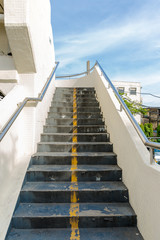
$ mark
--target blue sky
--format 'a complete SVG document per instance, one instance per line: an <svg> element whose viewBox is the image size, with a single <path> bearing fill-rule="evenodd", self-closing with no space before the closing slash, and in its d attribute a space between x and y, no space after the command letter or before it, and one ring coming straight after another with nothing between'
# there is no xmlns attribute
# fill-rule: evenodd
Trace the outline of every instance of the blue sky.
<svg viewBox="0 0 160 240"><path fill-rule="evenodd" d="M91 66L98 60L112 81L130 81L141 82L142 88L142 92L148 92L160 96L160 0L67 0L51 0L52 12L52 20L56 59L60 61L60 65L57 74L59 75L82 72L86 70L86 61L91 60ZM145 95L143 98L143 103L150 106L160 106L160 98L156 98Z"/></svg>

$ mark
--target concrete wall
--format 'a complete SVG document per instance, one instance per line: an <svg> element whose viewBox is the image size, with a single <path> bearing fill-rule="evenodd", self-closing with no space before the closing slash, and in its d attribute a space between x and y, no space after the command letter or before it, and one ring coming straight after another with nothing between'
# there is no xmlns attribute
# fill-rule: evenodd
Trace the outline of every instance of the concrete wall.
<svg viewBox="0 0 160 240"><path fill-rule="evenodd" d="M159 240L160 232L159 226L160 212L159 201L160 203L160 166L156 165L150 165L150 158L149 153L134 128L124 111L120 111L120 105L113 92L111 88L108 89L108 84L97 67L90 75L89 75L79 79L72 80L56 81L56 86L63 87L63 86L68 87L95 87L98 99L99 100L107 128L114 146L114 151L118 156L118 165L122 168L123 180L129 191L130 203L137 215L138 223L138 227L145 240Z"/></svg>
<svg viewBox="0 0 160 240"><path fill-rule="evenodd" d="M14 210L15 206L22 184L31 156L36 151L37 143L39 140L47 114L54 91L55 88L54 83L54 77L49 88L42 102L38 103L38 105L34 105L26 106L22 111L6 135L3 139L0 144L0 183L4 182L0 186L1 197L0 200L0 239L4 239ZM0 127L4 126L4 125L17 107L17 104L23 101L24 97L28 95L26 89L21 85L19 85L14 87L4 99L0 103L0 112L6 113L1 115L0 122Z"/></svg>
<svg viewBox="0 0 160 240"><path fill-rule="evenodd" d="M17 105L27 97L38 97L52 70L55 65L55 61L54 48L52 36L52 30L50 22L50 1L34 0L35 1L27 0L4 0L5 14L5 26L7 37L13 57L3 56L3 59L0 58L0 63L5 59L5 64L0 69L0 90L7 95L0 103L0 110L1 114L0 123L0 130L4 126L17 107ZM37 104L28 104L22 111L6 135L0 143L0 183L4 182L0 186L1 197L0 200L0 240L4 239L9 225L22 184L31 155L36 152L37 143L39 140L55 88L54 78L53 78L48 89L43 101Z"/></svg>
<svg viewBox="0 0 160 240"><path fill-rule="evenodd" d="M0 55L6 54L6 55L8 54L10 50L8 41L6 33L5 27L3 22L0 22L0 37L1 35L0 40Z"/></svg>

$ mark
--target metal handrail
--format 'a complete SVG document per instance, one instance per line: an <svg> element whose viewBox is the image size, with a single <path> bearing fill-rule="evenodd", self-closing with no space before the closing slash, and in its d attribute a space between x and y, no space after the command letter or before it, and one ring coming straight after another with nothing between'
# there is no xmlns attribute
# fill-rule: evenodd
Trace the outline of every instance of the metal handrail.
<svg viewBox="0 0 160 240"><path fill-rule="evenodd" d="M149 141L147 137L146 137L144 133L135 119L121 97L113 84L109 78L106 74L101 66L97 60L96 62L96 66L97 64L101 71L101 72L109 84L109 85L112 89L121 105L128 117L132 123L139 136L144 144L147 148L150 148L150 158L151 164L153 161L153 150L156 149L160 149L160 144L158 143L153 142Z"/></svg>
<svg viewBox="0 0 160 240"><path fill-rule="evenodd" d="M56 80L58 78L70 78L74 77L88 74L90 72L95 68L96 64L96 62L93 67L87 71L77 74L68 75L60 76L56 76Z"/></svg>
<svg viewBox="0 0 160 240"><path fill-rule="evenodd" d="M29 97L30 98L25 98L23 101L13 114L7 122L2 129L0 133L0 141L2 141L2 140L14 122L26 104L26 103L31 101L32 102L38 102L42 101L45 95L47 90L54 75L59 64L59 62L57 62L56 65L52 71L49 77L40 93L38 97L37 98L33 98Z"/></svg>

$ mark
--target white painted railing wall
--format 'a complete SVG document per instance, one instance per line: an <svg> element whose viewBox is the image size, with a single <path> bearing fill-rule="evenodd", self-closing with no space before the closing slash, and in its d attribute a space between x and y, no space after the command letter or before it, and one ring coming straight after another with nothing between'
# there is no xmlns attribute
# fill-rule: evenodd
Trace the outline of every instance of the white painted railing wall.
<svg viewBox="0 0 160 240"><path fill-rule="evenodd" d="M1 181L0 190L1 194L0 203L0 239L3 240L6 234L16 203L19 194L30 159L32 154L36 152L37 144L40 140L40 133L42 133L52 97L55 90L55 82L54 84L55 76L51 82L48 90L42 102L40 102L36 105L28 104L22 111L8 132L5 136L0 143L0 183ZM29 96L25 93L25 89L21 86L16 86L0 103L0 112L4 113L0 119L0 126L1 128L9 118L16 108L18 103L22 102L24 98Z"/></svg>
<svg viewBox="0 0 160 240"><path fill-rule="evenodd" d="M0 120L0 131L16 109L18 104L23 101L26 97L38 97L42 89L55 65L55 57L51 23L50 22L51 15L50 0L42 1L44 0L14 0L14 5L12 0L4 0L4 6L5 10L3 27L5 28L6 34L6 44L9 43L12 56L0 56L0 63L2 63L0 69L0 90L4 91L7 95L0 103L0 111L1 115ZM10 129L0 143L0 191L1 195L0 200L0 240L4 240L10 222L29 162L32 154L36 152L37 143L40 139L40 133L42 133L46 117L55 88L54 78L53 77L43 101L38 103L37 105L31 104L26 105Z"/></svg>
<svg viewBox="0 0 160 240"><path fill-rule="evenodd" d="M108 84L102 75L97 65L95 70L90 74L82 78L69 80L56 80L56 87L95 87L97 95L98 100L99 100L107 128L114 146L114 151L118 156L118 165L122 168L123 180L129 191L130 203L137 215L138 227L145 240L160 240L160 230L159 226L160 214L160 209L159 205L160 201L160 166L156 165L150 165L150 158L149 153L134 128L124 111L120 111L120 105L113 92L111 88L108 88Z"/></svg>

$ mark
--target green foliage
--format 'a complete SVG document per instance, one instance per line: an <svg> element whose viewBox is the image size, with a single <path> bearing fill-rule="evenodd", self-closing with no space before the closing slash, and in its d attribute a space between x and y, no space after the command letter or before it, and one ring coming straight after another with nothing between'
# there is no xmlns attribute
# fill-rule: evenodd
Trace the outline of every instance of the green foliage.
<svg viewBox="0 0 160 240"><path fill-rule="evenodd" d="M153 125L150 123L146 123L143 125L144 124L140 124L140 126L143 132L145 133L146 137L153 137Z"/></svg>
<svg viewBox="0 0 160 240"><path fill-rule="evenodd" d="M123 99L125 103L133 115L137 114L141 114L146 115L148 111L148 109L143 108L141 104L135 101L132 101L126 94L120 93L119 93Z"/></svg>
<svg viewBox="0 0 160 240"><path fill-rule="evenodd" d="M144 125L142 124L140 124L140 126L143 132L145 132Z"/></svg>
<svg viewBox="0 0 160 240"><path fill-rule="evenodd" d="M157 130L157 137L160 137L160 125L158 125Z"/></svg>

